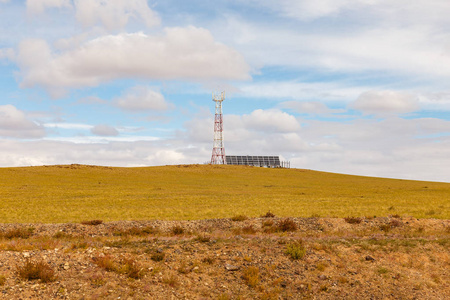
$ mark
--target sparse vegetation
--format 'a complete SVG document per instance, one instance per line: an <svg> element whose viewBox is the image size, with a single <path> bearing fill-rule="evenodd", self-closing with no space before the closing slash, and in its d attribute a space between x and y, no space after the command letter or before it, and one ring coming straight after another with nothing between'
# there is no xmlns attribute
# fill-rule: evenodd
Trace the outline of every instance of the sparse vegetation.
<svg viewBox="0 0 450 300"><path fill-rule="evenodd" d="M296 224L291 218L287 218L278 222L277 227L278 230L284 232L296 231L298 229Z"/></svg>
<svg viewBox="0 0 450 300"><path fill-rule="evenodd" d="M375 215L381 217L395 214L420 218L450 219L450 208L447 200L450 192L450 183L425 182L352 176L296 169L278 169L250 168L243 166L222 166L198 165L137 168L112 168L79 165L74 168L70 166L49 166L0 169L0 190L1 208L0 223L13 223L19 221L25 223L46 222L50 223L81 222L87 220L100 220L104 222L123 219L138 220L158 219L175 220L226 218L233 216L259 216L272 208L277 207L276 215L280 217L297 216L305 217L314 216L358 217ZM299 193L297 186L313 191L305 197ZM70 209L54 209L58 207L63 208L70 204ZM356 204L358 208L358 215L354 215ZM98 185L98 181L110 183ZM261 189L268 184L271 188Z"/></svg>
<svg viewBox="0 0 450 300"><path fill-rule="evenodd" d="M1 222L13 222L18 219L33 225L34 229L25 224L0 224L0 285L4 299L34 298L38 299L67 298L106 299L165 299L171 296L200 299L273 299L311 298L326 299L339 295L351 298L366 295L381 299L388 294L394 298L449 298L447 266L450 246L448 219L449 213L448 200L449 184L427 182L428 189L422 189L424 183L323 173L304 170L283 170L230 166L177 166L146 168L103 168L78 165L70 168L51 166L47 167L0 169ZM24 265L27 260L33 263L41 262L53 272L53 276L20 276L19 269L33 269ZM80 225L81 220L106 220L100 226ZM360 225L345 225L343 217L361 219ZM262 216L233 222L230 216ZM260 214L275 206L278 217ZM66 224L38 224L42 222L73 222ZM178 235L172 230L178 226L184 230ZM108 222L125 218L131 221ZM59 176L56 185L53 176ZM178 222L169 220L196 220Z"/></svg>
<svg viewBox="0 0 450 300"><path fill-rule="evenodd" d="M242 277L247 285L251 287L255 287L259 282L260 278L260 273L259 268L254 266L251 266L244 269Z"/></svg>
<svg viewBox="0 0 450 300"><path fill-rule="evenodd" d="M248 218L247 216L243 215L235 215L237 216L233 216L231 219L231 220L236 222L243 221L247 220Z"/></svg>
<svg viewBox="0 0 450 300"><path fill-rule="evenodd" d="M356 217L348 217L344 218L345 221L350 224L360 224L362 222L362 218Z"/></svg>
<svg viewBox="0 0 450 300"><path fill-rule="evenodd" d="M39 280L44 283L52 282L52 281L56 280L55 271L46 263L43 260L33 261L30 259L26 259L22 265L17 266L17 272L20 278L27 280Z"/></svg>
<svg viewBox="0 0 450 300"><path fill-rule="evenodd" d="M171 230L172 234L175 235L179 235L184 234L185 231L184 228L178 225L176 226L174 226Z"/></svg>
<svg viewBox="0 0 450 300"><path fill-rule="evenodd" d="M265 218L274 218L276 217L275 214L274 214L269 210L267 213L260 217Z"/></svg>
<svg viewBox="0 0 450 300"><path fill-rule="evenodd" d="M303 242L301 241L296 241L298 242L291 243L288 245L287 246L285 252L288 256L294 260L302 259L306 254L306 249Z"/></svg>
<svg viewBox="0 0 450 300"><path fill-rule="evenodd" d="M130 258L122 257L115 261L112 256L108 255L103 255L105 256L94 257L93 260L95 264L101 268L105 269L106 271L113 272L120 274L124 274L130 278L137 279L142 278L145 273L145 269L134 259Z"/></svg>
<svg viewBox="0 0 450 300"><path fill-rule="evenodd" d="M14 228L9 230L2 234L0 234L0 238L1 237L8 239L12 239L16 238L27 239L32 236L33 232L34 232L34 228L32 227L24 228L26 227L21 227L17 228Z"/></svg>
<svg viewBox="0 0 450 300"><path fill-rule="evenodd" d="M287 218L249 219L239 224L232 223L229 219L186 222L137 221L104 223L101 227L84 227L78 224L58 224L52 225L34 224L35 233L27 239L17 238L0 240L0 284L5 298L14 299L28 295L32 298L68 298L83 294L88 298L167 298L168 293L175 292L186 297L215 299L221 295L228 295L234 299L285 299L314 296L321 299L344 293L351 298L365 293L381 298L394 280L398 289L391 291L393 297L438 297L446 299L448 293L443 287L448 283L445 265L448 254L449 238L447 221L433 219L423 220L407 217L397 218L385 217L365 220L360 226L343 225L344 219L332 219L290 218L301 230L285 232L277 230L279 223ZM16 272L7 272L16 265L16 260L28 259L36 263L38 257L59 276L56 281L49 281L41 289L40 282L47 279L35 279L33 283L18 282L25 279ZM171 235L171 229L179 225L193 233L193 238L183 235ZM232 234L237 227L242 231L246 227L257 229L251 236L236 236ZM161 230L157 236L134 234L140 232L139 228L156 228ZM262 227L277 229L270 237L259 227L266 221L273 221ZM0 231L4 232L19 227L8 224L0 224ZM380 235L380 225L387 225L392 230ZM115 232L127 232L131 227L131 234L125 233L118 236ZM20 283L21 291L11 287ZM399 225L391 224L392 219L398 221ZM418 278L408 274L422 274ZM36 274L24 278L37 278ZM321 230L325 225L328 230Z"/></svg>
<svg viewBox="0 0 450 300"><path fill-rule="evenodd" d="M86 220L81 222L81 224L85 225L89 225L96 226L101 224L104 222L101 220L96 219L94 220Z"/></svg>
<svg viewBox="0 0 450 300"><path fill-rule="evenodd" d="M163 252L159 252L158 251L154 252L151 256L151 259L156 262L164 260L165 256L165 253Z"/></svg>

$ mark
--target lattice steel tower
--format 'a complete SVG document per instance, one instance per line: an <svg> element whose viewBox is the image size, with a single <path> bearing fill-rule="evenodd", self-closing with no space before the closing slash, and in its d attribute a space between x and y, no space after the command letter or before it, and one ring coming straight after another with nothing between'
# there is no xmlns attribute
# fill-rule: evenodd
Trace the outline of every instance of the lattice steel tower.
<svg viewBox="0 0 450 300"><path fill-rule="evenodd" d="M225 92L221 92L220 94L213 94L212 99L215 103L215 110L214 133L214 142L211 161L211 164L226 164L226 158L224 146L223 133L223 122L222 107L222 103L225 99Z"/></svg>

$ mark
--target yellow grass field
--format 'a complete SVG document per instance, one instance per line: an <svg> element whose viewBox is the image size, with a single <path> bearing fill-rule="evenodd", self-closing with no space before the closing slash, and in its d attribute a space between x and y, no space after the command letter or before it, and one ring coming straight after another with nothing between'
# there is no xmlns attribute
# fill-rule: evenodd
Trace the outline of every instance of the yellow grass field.
<svg viewBox="0 0 450 300"><path fill-rule="evenodd" d="M344 175L298 169L273 169L238 166L189 165L134 168L116 168L78 165L67 165L0 169L0 223L48 223L79 222L85 220L100 219L104 221L161 219L168 220L186 220L230 217L241 214L251 217L263 215L269 210L278 216L310 217L385 216L392 215L450 219L450 183L442 183L400 180Z"/></svg>

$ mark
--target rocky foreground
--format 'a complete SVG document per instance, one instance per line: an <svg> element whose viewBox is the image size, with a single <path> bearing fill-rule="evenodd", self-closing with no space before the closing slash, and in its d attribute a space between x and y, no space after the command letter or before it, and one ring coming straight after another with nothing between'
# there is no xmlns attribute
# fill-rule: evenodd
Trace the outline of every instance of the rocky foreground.
<svg viewBox="0 0 450 300"><path fill-rule="evenodd" d="M277 218L268 213L265 217L248 219L242 216L226 219L191 221L129 221L104 223L100 220L92 220L77 224L0 224L0 299L450 299L450 220L418 219L395 216L379 218Z"/></svg>

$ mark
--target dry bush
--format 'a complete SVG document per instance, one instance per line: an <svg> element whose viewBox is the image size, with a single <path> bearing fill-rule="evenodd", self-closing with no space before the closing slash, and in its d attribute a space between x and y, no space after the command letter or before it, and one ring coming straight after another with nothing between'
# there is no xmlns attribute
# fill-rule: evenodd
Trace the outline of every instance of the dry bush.
<svg viewBox="0 0 450 300"><path fill-rule="evenodd" d="M70 234L68 234L62 231L59 231L53 235L53 238L58 239L69 239L74 237Z"/></svg>
<svg viewBox="0 0 450 300"><path fill-rule="evenodd" d="M77 240L79 241L77 241L73 243L72 244L70 248L71 250L82 249L87 249L89 245L87 241Z"/></svg>
<svg viewBox="0 0 450 300"><path fill-rule="evenodd" d="M244 221L248 219L248 217L244 215L238 215L234 216L230 219L233 221Z"/></svg>
<svg viewBox="0 0 450 300"><path fill-rule="evenodd" d="M154 261L162 261L165 257L165 253L163 252L155 252L151 255L151 259Z"/></svg>
<svg viewBox="0 0 450 300"><path fill-rule="evenodd" d="M106 270L107 271L111 271L120 274L126 274L129 278L138 279L142 278L145 274L145 269L135 260L131 258L127 258L123 257L115 261L111 256L107 255L99 257L94 257L93 260L96 265Z"/></svg>
<svg viewBox="0 0 450 300"><path fill-rule="evenodd" d="M86 220L81 222L82 225L90 225L95 226L99 225L103 223L103 221L101 220L95 219L97 220Z"/></svg>
<svg viewBox="0 0 450 300"><path fill-rule="evenodd" d="M362 219L358 217L346 217L345 219L344 217L345 222L346 222L350 224L360 224L362 221Z"/></svg>
<svg viewBox="0 0 450 300"><path fill-rule="evenodd" d="M269 210L266 214L261 216L263 218L272 218L276 217L275 214L274 214Z"/></svg>
<svg viewBox="0 0 450 300"><path fill-rule="evenodd" d="M259 268L254 266L251 266L244 269L242 277L247 285L251 287L255 287L259 282Z"/></svg>
<svg viewBox="0 0 450 300"><path fill-rule="evenodd" d="M203 243L207 243L211 241L211 238L209 236L203 235L199 235L193 240Z"/></svg>
<svg viewBox="0 0 450 300"><path fill-rule="evenodd" d="M97 274L93 274L89 279L89 280L93 286L99 287L105 284L106 284L106 280L103 274L99 273L95 273Z"/></svg>
<svg viewBox="0 0 450 300"><path fill-rule="evenodd" d="M270 227L274 225L274 221L272 220L266 220L262 222L262 226L265 227Z"/></svg>
<svg viewBox="0 0 450 300"><path fill-rule="evenodd" d="M146 273L145 268L144 268L135 260L131 258L123 258L118 262L117 271L115 272L127 275L129 278L138 279L142 278L145 274Z"/></svg>
<svg viewBox="0 0 450 300"><path fill-rule="evenodd" d="M105 269L107 271L114 271L116 270L116 266L114 261L112 257L109 255L105 255L103 256L93 257L92 259L95 264L101 268Z"/></svg>
<svg viewBox="0 0 450 300"><path fill-rule="evenodd" d="M0 276L0 286L3 286L6 282L6 276L2 274Z"/></svg>
<svg viewBox="0 0 450 300"><path fill-rule="evenodd" d="M391 229L391 225L389 224L383 224L379 226L380 230L384 231L385 232L389 232Z"/></svg>
<svg viewBox="0 0 450 300"><path fill-rule="evenodd" d="M32 236L33 233L35 229L32 227L24 228L26 227L21 227L17 228L11 229L0 235L3 237L7 239L19 238L26 239Z"/></svg>
<svg viewBox="0 0 450 300"><path fill-rule="evenodd" d="M170 286L174 287L178 285L179 284L178 279L178 278L175 273L171 272L170 272L166 274L162 277L162 282Z"/></svg>
<svg viewBox="0 0 450 300"><path fill-rule="evenodd" d="M278 231L286 232L291 231L295 231L298 229L296 224L291 218L287 218L282 220L277 223L277 227Z"/></svg>
<svg viewBox="0 0 450 300"><path fill-rule="evenodd" d="M207 264L211 265L215 262L215 258L213 257L206 257L202 259L202 262Z"/></svg>
<svg viewBox="0 0 450 300"><path fill-rule="evenodd" d="M246 226L242 228L242 232L245 234L255 234L256 232L255 228L251 225L247 225L249 226Z"/></svg>
<svg viewBox="0 0 450 300"><path fill-rule="evenodd" d="M304 244L302 240L295 242L288 245L287 246L285 252L288 255L293 259L295 260L302 259L306 254L306 249Z"/></svg>
<svg viewBox="0 0 450 300"><path fill-rule="evenodd" d="M185 262L182 262L182 263L178 268L177 270L179 273L186 274L190 273L193 269L193 266L191 266Z"/></svg>
<svg viewBox="0 0 450 300"><path fill-rule="evenodd" d="M396 219L392 219L394 220L391 220L389 224L391 228L399 227L403 225L403 224L400 220Z"/></svg>
<svg viewBox="0 0 450 300"><path fill-rule="evenodd" d="M20 278L27 280L36 280L40 279L44 283L51 282L56 280L55 272L48 264L41 260L37 261L33 261L29 259L27 259L24 264L17 267L17 271Z"/></svg>
<svg viewBox="0 0 450 300"><path fill-rule="evenodd" d="M174 226L171 230L171 233L174 235L180 235L184 233L185 231L183 227L179 225Z"/></svg>

